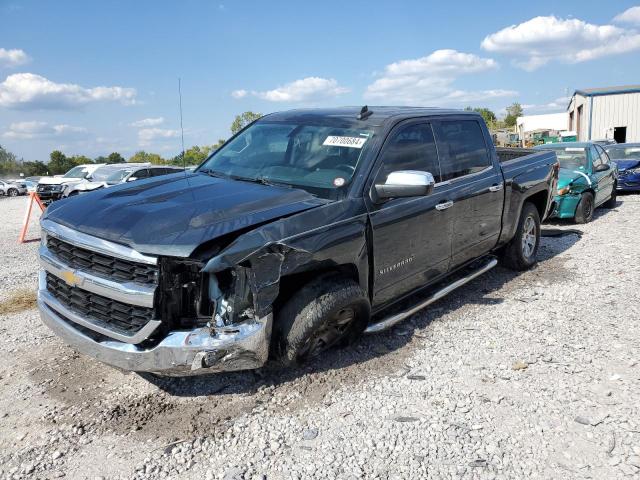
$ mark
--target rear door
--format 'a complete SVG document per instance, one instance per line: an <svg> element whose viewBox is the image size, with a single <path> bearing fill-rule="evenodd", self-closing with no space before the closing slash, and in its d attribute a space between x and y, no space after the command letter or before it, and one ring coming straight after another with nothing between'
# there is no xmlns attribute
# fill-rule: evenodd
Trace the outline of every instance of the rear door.
<svg viewBox="0 0 640 480"><path fill-rule="evenodd" d="M434 123L441 166L442 180L446 185L447 197L451 202L450 213L452 220L452 256L451 267L454 268L466 262L489 252L497 243L501 229L504 200L504 185L502 173L495 157L495 149L490 148L491 142L479 120L467 117L444 119Z"/></svg>
<svg viewBox="0 0 640 480"><path fill-rule="evenodd" d="M391 199L379 204L369 203L370 220L372 225L374 268L374 305L384 304L417 288L424 286L448 272L451 248L451 216L447 209L439 210L438 206L445 203L446 197L437 186L430 196ZM389 173L401 170L414 170L430 172L438 182L440 177L438 156L431 124L424 121L404 121L393 129L383 147L373 173L373 183L384 183Z"/></svg>
<svg viewBox="0 0 640 480"><path fill-rule="evenodd" d="M608 155L601 146L596 144L591 147L593 150L592 155L592 166L593 176L597 184L595 190L596 191L595 204L599 205L609 199L613 192L615 181L615 174L614 169L611 164ZM596 168L601 165L608 165L609 169L597 173Z"/></svg>

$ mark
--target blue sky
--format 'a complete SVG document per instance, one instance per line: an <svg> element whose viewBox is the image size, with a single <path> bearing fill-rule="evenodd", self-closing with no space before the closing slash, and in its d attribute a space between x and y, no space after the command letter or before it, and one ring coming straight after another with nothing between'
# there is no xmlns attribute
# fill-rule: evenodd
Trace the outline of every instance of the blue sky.
<svg viewBox="0 0 640 480"><path fill-rule="evenodd" d="M499 112L515 100L523 104L528 114L563 111L567 95L577 88L640 83L640 2L531 1L527 2L467 1L322 2L280 1L152 1L118 2L24 1L0 0L0 144L27 160L47 160L51 149L93 157L118 151L127 156L141 149L171 156L180 151L177 79L182 78L185 145L213 143L229 136L229 126L235 115L247 109L264 113L298 107L344 105L406 104L454 107L485 106Z"/></svg>

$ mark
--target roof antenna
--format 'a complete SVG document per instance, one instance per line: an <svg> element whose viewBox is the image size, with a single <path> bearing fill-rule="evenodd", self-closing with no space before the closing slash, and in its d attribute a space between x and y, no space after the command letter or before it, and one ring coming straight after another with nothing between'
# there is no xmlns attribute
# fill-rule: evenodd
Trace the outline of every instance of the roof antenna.
<svg viewBox="0 0 640 480"><path fill-rule="evenodd" d="M184 141L183 118L182 107L181 84L181 80L179 76L178 80L179 100L180 121L181 135L182 156L183 166L183 170L186 177L186 163L185 154Z"/></svg>
<svg viewBox="0 0 640 480"><path fill-rule="evenodd" d="M373 114L373 113L374 112L369 110L367 105L363 106L360 112L357 117L358 120L364 120L366 119Z"/></svg>

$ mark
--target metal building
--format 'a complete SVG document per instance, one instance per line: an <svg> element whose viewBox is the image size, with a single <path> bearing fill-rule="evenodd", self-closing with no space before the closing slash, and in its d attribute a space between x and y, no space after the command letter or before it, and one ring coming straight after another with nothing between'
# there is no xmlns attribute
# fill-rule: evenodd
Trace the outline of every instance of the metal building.
<svg viewBox="0 0 640 480"><path fill-rule="evenodd" d="M615 140L619 143L630 142L640 142L640 85L632 85L628 86L595 88L575 91L568 106L569 122L569 130L576 130L579 141L610 139Z"/></svg>

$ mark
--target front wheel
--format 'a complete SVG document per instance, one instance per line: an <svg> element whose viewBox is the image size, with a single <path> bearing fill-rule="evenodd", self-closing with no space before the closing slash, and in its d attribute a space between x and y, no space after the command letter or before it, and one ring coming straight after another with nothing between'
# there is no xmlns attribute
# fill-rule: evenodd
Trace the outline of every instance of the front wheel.
<svg viewBox="0 0 640 480"><path fill-rule="evenodd" d="M575 223L582 224L589 223L593 219L594 209L594 195L590 192L583 193L579 202L576 209L575 218L574 216Z"/></svg>
<svg viewBox="0 0 640 480"><path fill-rule="evenodd" d="M18 196L18 190L14 189L10 189L8 190L8 194L10 197L14 197Z"/></svg>
<svg viewBox="0 0 640 480"><path fill-rule="evenodd" d="M540 217L537 209L533 204L526 202L523 207L518 224L515 235L505 248L502 255L502 261L504 265L513 270L520 271L527 270L535 264L540 241Z"/></svg>
<svg viewBox="0 0 640 480"><path fill-rule="evenodd" d="M368 322L370 313L370 304L364 292L354 280L336 277L320 277L304 286L286 302L277 315L274 327L273 354L284 365L301 364L331 348L352 339L362 332Z"/></svg>

